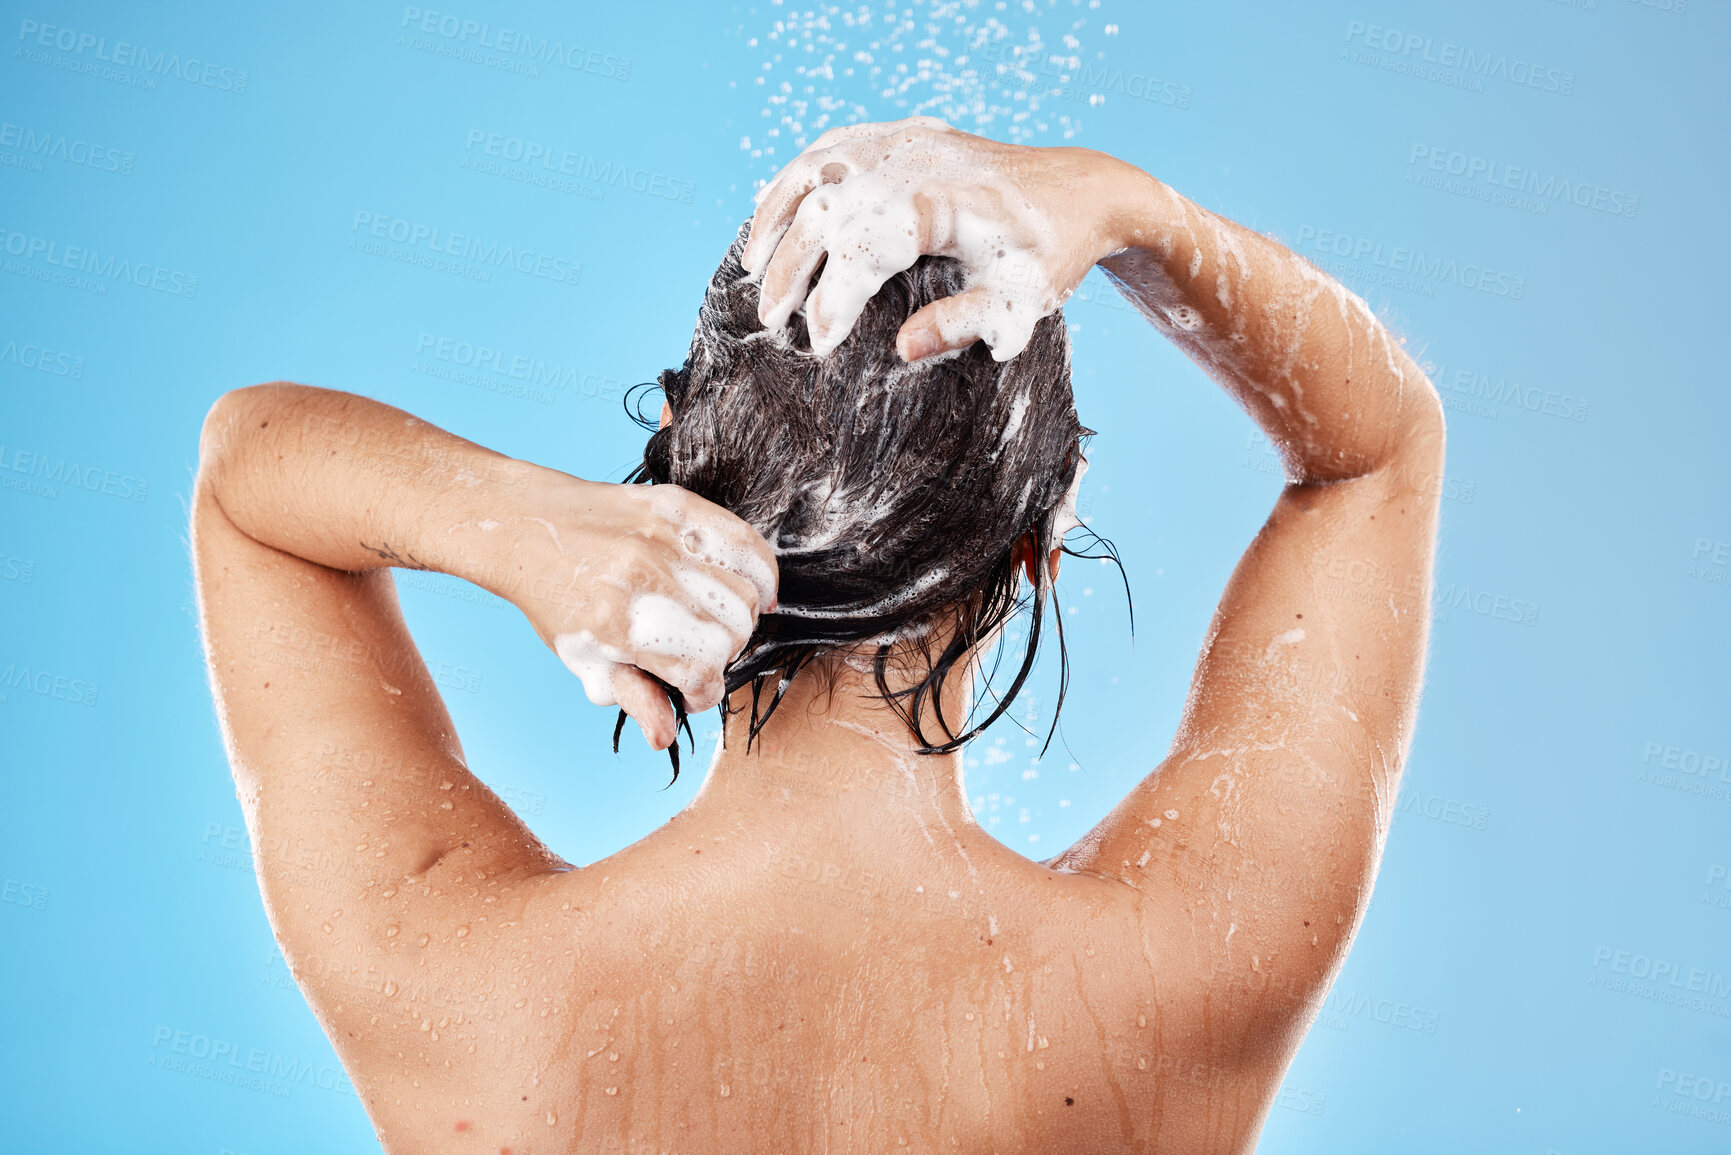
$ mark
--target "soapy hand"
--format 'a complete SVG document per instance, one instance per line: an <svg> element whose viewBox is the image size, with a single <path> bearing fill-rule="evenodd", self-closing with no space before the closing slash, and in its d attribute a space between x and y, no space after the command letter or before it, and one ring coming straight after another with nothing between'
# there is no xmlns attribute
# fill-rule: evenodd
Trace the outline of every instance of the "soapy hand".
<svg viewBox="0 0 1731 1155"><path fill-rule="evenodd" d="M823 357L841 344L880 285L927 253L960 259L967 271L966 291L925 306L902 326L897 350L906 362L986 341L997 361L1009 360L1026 346L1036 322L1060 307L1096 260L1119 247L1109 239L1095 180L1123 162L1087 149L1011 146L955 130L936 118L916 117L891 123L852 125L824 133L760 192L743 263L748 275L761 275L760 320L776 329L803 306L814 353ZM821 261L824 269L815 289L807 290Z"/></svg>
<svg viewBox="0 0 1731 1155"><path fill-rule="evenodd" d="M666 693L647 674L678 688L690 713L712 709L724 697L724 669L747 643L759 615L774 606L778 577L775 557L761 535L737 516L674 485L618 485L583 481L552 470L539 476L531 510L511 519L515 558L523 571L515 601L541 637L580 680L593 704L617 705L638 722L652 748L664 749L675 740L675 715Z"/></svg>

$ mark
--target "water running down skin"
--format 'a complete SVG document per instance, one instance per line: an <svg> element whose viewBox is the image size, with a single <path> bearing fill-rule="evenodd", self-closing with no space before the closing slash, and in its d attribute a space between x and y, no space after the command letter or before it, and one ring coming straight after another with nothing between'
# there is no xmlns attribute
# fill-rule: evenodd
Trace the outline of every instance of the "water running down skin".
<svg viewBox="0 0 1731 1155"><path fill-rule="evenodd" d="M895 164L901 148L943 163L888 174L916 204L968 203L986 225L1028 239L1026 257L1060 302L1094 263L1246 409L1283 453L1290 481L1230 580L1204 644L1179 730L1166 757L1086 838L1045 864L1026 861L977 826L966 803L959 755L924 756L845 659L799 678L749 756L736 720L694 803L662 829L605 861L571 869L469 771L452 724L398 612L389 566L420 566L464 577L517 604L545 643L583 630L610 653L612 689L657 747L671 739L671 713L636 666L700 693L714 681L713 653L634 641L630 598L654 593L732 637L768 603L760 581L775 559L739 519L688 495L595 483L508 459L361 397L276 384L221 397L206 420L193 511L194 558L212 683L274 930L305 994L344 1063L388 1152L1249 1151L1367 904L1418 706L1444 437L1436 392L1360 301L1276 243L1198 208L1143 171L1095 151L1004 146L923 122L844 129L817 142L761 199L752 254L772 310L795 292L804 249L769 251L817 181ZM916 315L901 335L903 353L935 353L971 338L978 300ZM1398 578L1395 588L1342 597L1327 575L1342 557ZM738 603L708 614L702 600L719 588Z"/></svg>

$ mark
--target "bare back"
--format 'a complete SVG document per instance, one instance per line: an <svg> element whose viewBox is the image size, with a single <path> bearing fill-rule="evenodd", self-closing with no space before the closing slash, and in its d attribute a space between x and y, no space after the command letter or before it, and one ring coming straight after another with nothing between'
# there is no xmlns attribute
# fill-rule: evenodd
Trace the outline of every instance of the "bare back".
<svg viewBox="0 0 1731 1155"><path fill-rule="evenodd" d="M413 1150L439 1131L478 1150L958 1152L1155 1150L1235 1150L1257 1127L1278 1079L1208 1061L1205 977L1194 975L1161 915L1123 885L1031 864L975 828L929 860L872 870L844 864L829 830L798 837L717 836L681 819L607 861L513 887L474 886L497 907L460 937L397 912L409 945L429 931L443 946L405 949L360 989L336 995L327 1020L341 1052L390 1149Z"/></svg>

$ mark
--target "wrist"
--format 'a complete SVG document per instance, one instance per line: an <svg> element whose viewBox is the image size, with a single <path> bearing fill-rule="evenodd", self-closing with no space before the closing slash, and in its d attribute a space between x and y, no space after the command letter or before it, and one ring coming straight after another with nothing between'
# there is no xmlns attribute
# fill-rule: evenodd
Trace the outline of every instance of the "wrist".
<svg viewBox="0 0 1731 1155"><path fill-rule="evenodd" d="M550 494L555 476L569 483L577 480L549 469L465 444L458 459L445 460L427 474L436 486L416 514L414 538L422 551L415 556L425 566L463 579L509 601L519 602L520 575L533 567L525 558L526 548L546 533L535 526L536 512L550 508Z"/></svg>
<svg viewBox="0 0 1731 1155"><path fill-rule="evenodd" d="M1097 153L1092 191L1099 207L1096 223L1096 262L1129 249L1145 247L1159 229L1158 213L1174 194L1159 180L1136 166L1105 153Z"/></svg>

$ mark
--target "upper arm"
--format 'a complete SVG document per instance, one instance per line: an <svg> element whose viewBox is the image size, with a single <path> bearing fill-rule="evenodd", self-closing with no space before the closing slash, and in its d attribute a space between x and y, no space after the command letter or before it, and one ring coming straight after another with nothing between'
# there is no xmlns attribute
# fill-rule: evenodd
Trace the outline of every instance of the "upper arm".
<svg viewBox="0 0 1731 1155"><path fill-rule="evenodd" d="M1349 480L1289 485L1231 577L1204 642L1179 729L1167 758L1097 828L1053 864L1121 879L1142 891L1165 913L1188 969L1292 996L1253 1001L1269 1011L1301 1016L1343 955L1368 896L1416 717L1426 642L1443 441L1441 410L1427 405L1383 466Z"/></svg>
<svg viewBox="0 0 1731 1155"><path fill-rule="evenodd" d="M478 889L456 881L535 875L563 865L466 766L452 722L402 619L388 569L357 573L331 569L262 544L235 527L221 507L205 461L193 497L192 542L206 654L218 715L250 833L261 890L284 952L298 967L311 956L368 961L392 946L402 916L435 922L455 913Z"/></svg>

